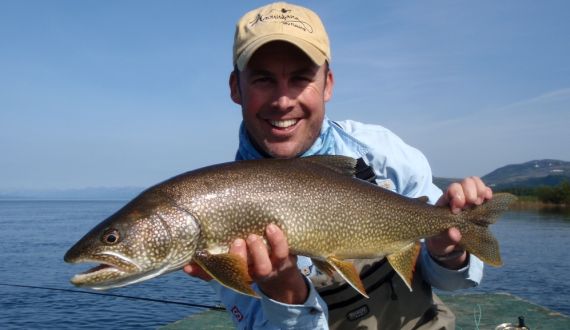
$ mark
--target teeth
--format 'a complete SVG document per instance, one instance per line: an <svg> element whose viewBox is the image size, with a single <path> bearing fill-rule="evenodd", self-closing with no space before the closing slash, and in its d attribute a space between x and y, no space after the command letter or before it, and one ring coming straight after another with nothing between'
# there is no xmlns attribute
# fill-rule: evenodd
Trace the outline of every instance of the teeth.
<svg viewBox="0 0 570 330"><path fill-rule="evenodd" d="M291 127L297 123L297 120L295 119L291 119L289 120L270 120L271 125L276 127L283 128Z"/></svg>
<svg viewBox="0 0 570 330"><path fill-rule="evenodd" d="M109 270L110 268L117 269L114 267L109 265L103 264L99 264L101 265L92 268L80 274L80 275L91 274L89 273L94 273L101 270Z"/></svg>

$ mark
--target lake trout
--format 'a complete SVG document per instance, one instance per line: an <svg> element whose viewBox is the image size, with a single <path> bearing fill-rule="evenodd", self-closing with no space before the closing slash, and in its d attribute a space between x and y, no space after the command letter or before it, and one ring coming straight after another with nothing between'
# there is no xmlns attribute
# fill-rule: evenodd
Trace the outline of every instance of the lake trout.
<svg viewBox="0 0 570 330"><path fill-rule="evenodd" d="M368 182L355 178L356 159L342 156L315 156L285 160L273 159L251 160L214 165L182 174L149 188L90 231L65 254L64 261L71 263L97 263L101 265L73 277L71 281L74 285L96 289L105 289L137 283L181 268L193 260L221 284L244 294L256 296L251 287L252 280L244 260L228 253L231 242L252 233L262 236L267 225L273 223L279 226L287 236L291 254L309 256L324 273L332 275L335 270L362 295L367 296L358 274L349 259L387 257L389 263L410 288L416 262L420 249L420 239L436 235L452 227L458 228L462 234L461 245L486 263L497 267L502 264L497 241L488 228L516 197L509 194L495 194L493 198L480 206L473 206L456 215L447 207L438 207L427 204L427 198L407 198Z"/></svg>

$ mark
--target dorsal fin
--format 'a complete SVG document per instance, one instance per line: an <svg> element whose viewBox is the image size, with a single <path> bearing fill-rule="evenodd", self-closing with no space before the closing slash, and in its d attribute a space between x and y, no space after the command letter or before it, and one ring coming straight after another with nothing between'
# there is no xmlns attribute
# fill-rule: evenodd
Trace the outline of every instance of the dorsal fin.
<svg viewBox="0 0 570 330"><path fill-rule="evenodd" d="M327 168L340 174L351 176L355 176L357 160L353 158L345 156L335 155L314 155L316 156L311 156L299 158L300 160L313 163Z"/></svg>
<svg viewBox="0 0 570 330"><path fill-rule="evenodd" d="M418 201L418 202L426 204L429 203L429 197L425 196L420 196L422 197L418 197L414 199Z"/></svg>

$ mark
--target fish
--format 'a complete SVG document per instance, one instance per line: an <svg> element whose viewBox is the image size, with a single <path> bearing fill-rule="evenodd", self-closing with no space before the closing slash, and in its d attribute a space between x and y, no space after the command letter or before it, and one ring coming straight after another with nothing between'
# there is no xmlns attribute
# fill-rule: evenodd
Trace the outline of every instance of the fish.
<svg viewBox="0 0 570 330"><path fill-rule="evenodd" d="M458 228L463 235L459 245L491 266L502 266L498 242L488 229L517 197L507 193L498 193L490 200L479 206L470 206L458 214L451 213L449 207L429 205L427 197L409 198L355 177L357 160L351 157L330 155L287 159L244 160L213 165L183 173L147 189L91 230L66 252L64 260L69 263L94 263L99 265L70 278L73 285L102 290L138 283L179 269L193 260L221 284L243 294L256 296L246 262L238 256L229 253L230 244L236 239L255 234L262 236L267 225L273 223L280 227L287 237L291 254L310 257L320 270L331 276L336 272L363 296L369 297L351 260L386 257L392 267L410 289L422 239L436 235L452 227Z"/></svg>

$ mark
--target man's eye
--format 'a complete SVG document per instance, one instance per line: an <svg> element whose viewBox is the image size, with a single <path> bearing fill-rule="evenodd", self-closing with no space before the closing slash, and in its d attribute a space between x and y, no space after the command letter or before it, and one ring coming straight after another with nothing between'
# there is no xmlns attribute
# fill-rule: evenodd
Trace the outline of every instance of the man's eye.
<svg viewBox="0 0 570 330"><path fill-rule="evenodd" d="M258 77L260 78L255 78L253 81L253 83L258 84L263 84L270 83L272 81L270 77Z"/></svg>
<svg viewBox="0 0 570 330"><path fill-rule="evenodd" d="M312 81L312 79L308 77L304 76L297 76L292 79L297 82L301 82L308 83Z"/></svg>

